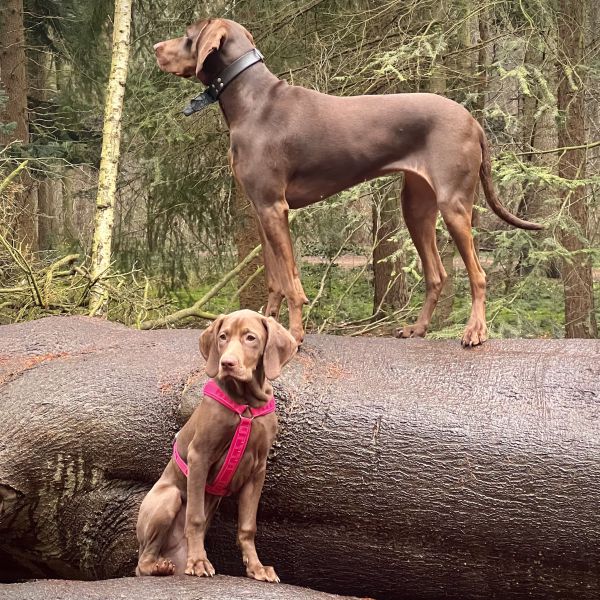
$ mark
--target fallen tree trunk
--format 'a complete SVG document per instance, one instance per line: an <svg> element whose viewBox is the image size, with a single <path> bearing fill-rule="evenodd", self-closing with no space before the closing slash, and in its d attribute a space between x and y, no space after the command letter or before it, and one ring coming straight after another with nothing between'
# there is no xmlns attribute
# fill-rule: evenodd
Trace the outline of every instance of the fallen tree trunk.
<svg viewBox="0 0 600 600"><path fill-rule="evenodd" d="M217 576L210 579L202 578L180 577L158 578L153 577L112 579L92 582L57 580L45 580L23 583L0 585L0 593L3 600L47 600L57 598L61 600L105 600L118 598L122 600L165 600L165 598L176 598L180 600L237 600L256 598L263 600L354 600L347 596L335 596L303 588L282 584L276 585L258 582L245 578L237 578L222 576Z"/></svg>
<svg viewBox="0 0 600 600"><path fill-rule="evenodd" d="M275 566L282 581L333 592L390 600L430 598L598 598L600 589L600 342L591 340L494 340L473 351L462 350L456 342L309 336L303 350L284 373L277 387L281 431L271 459L259 517L258 551L265 562ZM99 319L55 317L0 329L0 571L4 580L44 576L104 578L132 575L136 559L135 522L139 503L168 460L173 436L196 404L203 377L196 330L136 332ZM243 573L234 539L235 504L227 498L209 534L209 557L220 573Z"/></svg>

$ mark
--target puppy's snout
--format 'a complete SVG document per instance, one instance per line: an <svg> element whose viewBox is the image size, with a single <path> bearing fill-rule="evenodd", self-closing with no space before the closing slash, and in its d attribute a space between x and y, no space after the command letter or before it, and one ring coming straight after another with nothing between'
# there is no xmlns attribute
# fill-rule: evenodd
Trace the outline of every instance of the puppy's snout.
<svg viewBox="0 0 600 600"><path fill-rule="evenodd" d="M164 42L159 42L155 44L154 44L153 48L156 54L158 55L164 44Z"/></svg>
<svg viewBox="0 0 600 600"><path fill-rule="evenodd" d="M229 355L224 355L220 360L221 367L225 369L231 369L236 368L239 364L238 360L235 356Z"/></svg>

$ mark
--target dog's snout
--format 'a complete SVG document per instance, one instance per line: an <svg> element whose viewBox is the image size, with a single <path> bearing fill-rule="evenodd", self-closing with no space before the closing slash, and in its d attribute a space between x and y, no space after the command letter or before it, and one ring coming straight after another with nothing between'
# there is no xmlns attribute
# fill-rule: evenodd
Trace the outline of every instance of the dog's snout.
<svg viewBox="0 0 600 600"><path fill-rule="evenodd" d="M231 355L226 355L221 358L220 363L223 368L230 369L234 368L238 366L238 362L237 358Z"/></svg>
<svg viewBox="0 0 600 600"><path fill-rule="evenodd" d="M156 54L161 49L164 43L165 42L159 42L155 44L154 44L153 48Z"/></svg>

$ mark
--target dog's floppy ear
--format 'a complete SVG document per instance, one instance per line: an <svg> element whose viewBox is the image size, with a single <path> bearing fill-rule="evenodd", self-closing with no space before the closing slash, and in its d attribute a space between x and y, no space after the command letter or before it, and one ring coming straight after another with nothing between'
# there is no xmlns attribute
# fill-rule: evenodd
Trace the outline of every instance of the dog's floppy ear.
<svg viewBox="0 0 600 600"><path fill-rule="evenodd" d="M254 46L255 44L254 39L252 35L249 31L244 28L244 34L253 45Z"/></svg>
<svg viewBox="0 0 600 600"><path fill-rule="evenodd" d="M204 63L207 57L213 52L218 50L227 36L228 31L223 21L219 19L209 21L209 22L200 32L196 41L197 56L196 71L196 77L206 84L208 83L203 76Z"/></svg>
<svg viewBox="0 0 600 600"><path fill-rule="evenodd" d="M209 377L214 377L217 375L219 368L219 357L217 339L225 315L220 315L208 328L204 330L200 336L199 344L201 353L206 362L205 368L206 372Z"/></svg>
<svg viewBox="0 0 600 600"><path fill-rule="evenodd" d="M272 317L264 318L264 323L268 334L263 356L263 364L266 378L270 380L277 378L280 374L282 367L293 357L296 352L298 347L297 343L291 334L280 324Z"/></svg>

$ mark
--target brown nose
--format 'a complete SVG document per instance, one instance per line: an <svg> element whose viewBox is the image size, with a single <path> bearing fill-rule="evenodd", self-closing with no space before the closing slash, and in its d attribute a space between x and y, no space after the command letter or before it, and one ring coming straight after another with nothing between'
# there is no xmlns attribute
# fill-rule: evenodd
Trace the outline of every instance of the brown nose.
<svg viewBox="0 0 600 600"><path fill-rule="evenodd" d="M164 42L158 42L160 43L156 43L153 47L155 51L156 54L162 46L163 46Z"/></svg>
<svg viewBox="0 0 600 600"><path fill-rule="evenodd" d="M238 364L238 360L233 356L229 355L227 356L223 356L220 361L220 363L223 368L230 369L234 368L239 365Z"/></svg>

